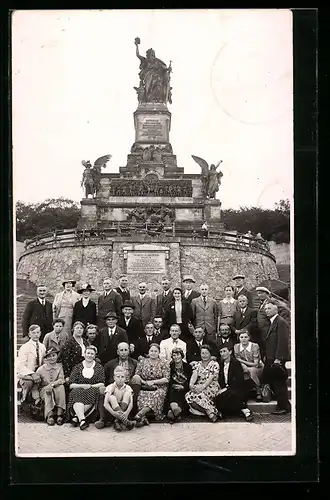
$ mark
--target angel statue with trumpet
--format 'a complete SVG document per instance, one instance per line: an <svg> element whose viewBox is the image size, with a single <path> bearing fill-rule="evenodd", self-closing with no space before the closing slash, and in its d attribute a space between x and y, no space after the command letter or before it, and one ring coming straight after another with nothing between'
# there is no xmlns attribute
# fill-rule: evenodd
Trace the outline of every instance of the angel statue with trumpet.
<svg viewBox="0 0 330 500"><path fill-rule="evenodd" d="M223 174L221 171L217 171L218 168L223 161L221 159L216 165L212 164L209 166L207 162L203 159L199 157L192 155L192 157L198 164L201 168L201 173L202 187L204 196L210 199L214 199L216 194L219 190L219 188Z"/></svg>
<svg viewBox="0 0 330 500"><path fill-rule="evenodd" d="M90 194L92 197L97 194L101 186L100 182L101 176L101 170L106 167L107 162L111 159L112 155L106 155L97 159L92 166L89 160L81 162L85 169L82 176L81 187L85 187L85 198L88 198Z"/></svg>

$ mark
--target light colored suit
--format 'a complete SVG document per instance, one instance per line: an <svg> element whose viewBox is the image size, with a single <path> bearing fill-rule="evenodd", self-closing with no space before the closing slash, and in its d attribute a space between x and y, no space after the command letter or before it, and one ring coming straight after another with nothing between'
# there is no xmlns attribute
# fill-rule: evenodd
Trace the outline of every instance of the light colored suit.
<svg viewBox="0 0 330 500"><path fill-rule="evenodd" d="M218 324L218 317L219 313L218 306L215 300L208 297L205 305L202 296L192 299L191 305L193 313L193 320L195 328L198 327L203 327L207 335L211 336L215 338L217 330Z"/></svg>
<svg viewBox="0 0 330 500"><path fill-rule="evenodd" d="M167 339L163 340L160 343L160 357L167 360L167 361L171 361L172 359L171 353L175 346L176 347L180 348L183 350L184 354L184 361L186 361L186 350L187 346L185 342L180 339L176 340L178 341L173 341L172 337Z"/></svg>
<svg viewBox="0 0 330 500"><path fill-rule="evenodd" d="M30 375L35 372L36 368L36 348L35 343L31 339L21 346L18 353L17 364L16 366L17 370L18 377L23 377L26 375ZM46 352L46 347L40 342L38 342L39 346L39 365L42 366L44 356Z"/></svg>
<svg viewBox="0 0 330 500"><path fill-rule="evenodd" d="M131 299L135 307L134 314L137 318L141 320L144 328L148 322L153 322L156 312L156 305L155 300L145 294L145 296L141 299L139 294Z"/></svg>

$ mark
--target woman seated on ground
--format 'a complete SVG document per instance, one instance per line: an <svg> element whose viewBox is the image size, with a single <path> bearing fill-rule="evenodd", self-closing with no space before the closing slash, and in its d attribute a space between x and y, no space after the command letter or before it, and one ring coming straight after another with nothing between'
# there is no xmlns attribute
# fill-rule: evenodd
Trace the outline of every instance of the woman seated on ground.
<svg viewBox="0 0 330 500"><path fill-rule="evenodd" d="M85 360L74 367L70 375L69 384L70 392L68 406L68 414L73 426L79 425L81 430L86 429L89 425L86 420L94 411L97 407L99 394L104 391L104 380L105 382L104 370L101 364L95 361L97 350L96 346L87 346L84 355Z"/></svg>
<svg viewBox="0 0 330 500"><path fill-rule="evenodd" d="M64 372L65 377L69 377L72 370L74 366L83 361L87 344L87 341L83 337L85 326L82 322L76 321L73 326L72 336L64 345L61 351L61 360Z"/></svg>
<svg viewBox="0 0 330 500"><path fill-rule="evenodd" d="M219 392L219 385L218 381L219 371L219 364L215 361L211 359L211 348L206 344L201 346L201 360L196 364L189 383L190 391L186 394L185 398L190 408L190 412L196 415L207 415L209 419L214 423L217 419L217 410L214 401L215 398Z"/></svg>
<svg viewBox="0 0 330 500"><path fill-rule="evenodd" d="M58 358L58 350L54 347L50 347L46 352L44 359L44 364L37 369L36 373L40 378L40 384L39 389L40 393L40 397L44 402L44 416L48 425L53 426L55 423L55 418L58 425L62 425L64 421L64 415L66 408L66 401L64 385L65 383L65 379L63 369L61 364L57 362Z"/></svg>
<svg viewBox="0 0 330 500"><path fill-rule="evenodd" d="M192 373L191 365L183 361L184 353L181 348L174 348L171 353L172 359L170 366L170 378L168 390L167 403L168 410L167 413L167 417L173 422L181 420L181 414L186 413L188 409L185 396L189 388L189 383Z"/></svg>
<svg viewBox="0 0 330 500"><path fill-rule="evenodd" d="M92 345L96 347L99 351L98 338L98 329L97 325L91 324L87 325L87 326L85 330L85 338L88 346ZM96 357L95 360L96 361L100 363L101 363L99 357Z"/></svg>
<svg viewBox="0 0 330 500"><path fill-rule="evenodd" d="M259 345L250 341L251 336L247 329L242 329L239 335L239 343L234 346L234 350L235 358L241 363L243 370L245 379L250 379L254 382L256 390L256 401L262 401L260 386L260 381L264 366L261 360L260 351Z"/></svg>
<svg viewBox="0 0 330 500"><path fill-rule="evenodd" d="M150 424L146 416L149 412L153 412L156 420L163 420L163 409L170 376L170 367L167 361L159 357L160 349L158 344L154 343L150 345L148 358L144 358L138 362L135 374L136 382L142 386L137 399L138 412L135 417L137 427Z"/></svg>
<svg viewBox="0 0 330 500"><path fill-rule="evenodd" d="M124 368L120 366L117 366L114 371L114 382L107 386L105 390L104 407L107 412L114 418L114 426L115 430L119 431L127 429L129 430L133 429L135 422L128 419L129 415L133 407L133 390L129 385L125 383L126 376L126 372Z"/></svg>

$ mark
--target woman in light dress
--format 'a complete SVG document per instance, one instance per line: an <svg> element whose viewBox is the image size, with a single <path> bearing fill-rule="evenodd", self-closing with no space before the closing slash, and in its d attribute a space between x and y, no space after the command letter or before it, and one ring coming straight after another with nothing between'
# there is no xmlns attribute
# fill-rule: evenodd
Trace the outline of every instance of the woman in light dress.
<svg viewBox="0 0 330 500"><path fill-rule="evenodd" d="M221 300L219 304L219 326L222 324L232 325L235 311L237 310L237 301L234 297L234 289L231 285L225 286L225 294L224 299Z"/></svg>
<svg viewBox="0 0 330 500"><path fill-rule="evenodd" d="M72 322L73 310L74 305L81 297L73 288L77 282L73 280L65 280L62 284L64 290L56 295L54 299L53 306L53 318L56 319L62 318L65 322L63 332L71 335Z"/></svg>

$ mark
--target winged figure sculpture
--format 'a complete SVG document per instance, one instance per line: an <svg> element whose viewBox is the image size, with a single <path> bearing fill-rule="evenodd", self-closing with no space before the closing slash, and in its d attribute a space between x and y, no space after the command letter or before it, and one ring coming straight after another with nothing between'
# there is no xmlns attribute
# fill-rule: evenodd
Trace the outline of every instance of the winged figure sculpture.
<svg viewBox="0 0 330 500"><path fill-rule="evenodd" d="M89 160L81 162L85 169L83 173L82 181L81 182L81 186L85 188L85 197L88 198L89 194L93 196L97 194L100 188L101 170L106 167L106 165L111 159L112 155L108 154L101 157L95 160L93 167Z"/></svg>
<svg viewBox="0 0 330 500"><path fill-rule="evenodd" d="M210 199L214 198L219 189L221 182L221 178L224 174L220 171L217 170L222 161L221 159L216 165L212 164L209 166L205 159L192 155L192 157L196 163L200 166L201 170L202 189L204 196L210 198Z"/></svg>

